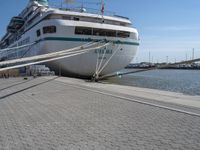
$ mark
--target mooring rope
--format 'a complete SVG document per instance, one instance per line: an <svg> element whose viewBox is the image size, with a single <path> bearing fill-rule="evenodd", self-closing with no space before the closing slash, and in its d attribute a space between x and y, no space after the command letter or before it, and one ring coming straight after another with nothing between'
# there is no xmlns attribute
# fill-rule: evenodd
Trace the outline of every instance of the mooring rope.
<svg viewBox="0 0 200 150"><path fill-rule="evenodd" d="M13 50L20 49L34 45L38 43L38 41L35 41L35 42L28 44L14 47L2 49L0 49L0 53L7 51Z"/></svg>
<svg viewBox="0 0 200 150"><path fill-rule="evenodd" d="M101 42L96 42L98 43L84 44L84 45L69 49L56 52L46 54L34 56L22 58L11 60L0 62L0 66L5 65L10 65L12 64L21 63L29 61L33 61L42 59L46 59L59 56L70 54L75 52L79 52L74 50L79 50L81 48L85 48L89 47L94 46L100 43Z"/></svg>
<svg viewBox="0 0 200 150"><path fill-rule="evenodd" d="M89 52L90 51L95 49L99 49L104 47L110 44L111 43L107 43L101 46L90 48L86 49L76 52L72 52L69 54L70 53L65 53L64 56L62 55L59 56L59 55L55 57L51 58L53 57L47 59L47 57L45 60L35 61L37 62L32 62L24 64L17 65L4 68L1 68L0 71L3 71L13 69L19 68L27 66L36 65L34 64L39 64L52 61L58 60L66 58L71 57L85 53ZM19 63L18 61L17 63Z"/></svg>
<svg viewBox="0 0 200 150"><path fill-rule="evenodd" d="M106 63L105 61L105 63L102 67L98 72L99 75L105 68L106 68L108 64L115 55L119 50L119 45L118 48L116 50L110 57L107 61Z"/></svg>

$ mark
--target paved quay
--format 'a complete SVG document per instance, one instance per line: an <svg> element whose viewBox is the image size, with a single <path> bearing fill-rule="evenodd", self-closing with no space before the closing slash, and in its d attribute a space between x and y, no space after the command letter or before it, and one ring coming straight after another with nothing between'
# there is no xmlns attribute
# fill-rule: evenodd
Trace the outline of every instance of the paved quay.
<svg viewBox="0 0 200 150"><path fill-rule="evenodd" d="M196 96L189 96L178 93L166 92L155 90L132 87L107 84L108 83L91 83L83 80L60 77L42 77L34 79L30 77L27 81L20 78L0 79L0 150L80 150L200 150L200 97Z"/></svg>

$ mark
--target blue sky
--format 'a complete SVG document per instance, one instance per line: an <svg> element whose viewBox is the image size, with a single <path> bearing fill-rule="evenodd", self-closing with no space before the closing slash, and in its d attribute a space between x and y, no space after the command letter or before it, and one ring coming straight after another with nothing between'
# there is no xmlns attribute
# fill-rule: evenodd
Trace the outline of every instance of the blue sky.
<svg viewBox="0 0 200 150"><path fill-rule="evenodd" d="M168 55L169 61L181 60L186 59L186 56L190 58L192 54L192 48L195 48L195 57L200 57L200 0L105 0L106 5L105 8L107 10L113 11L120 15L129 17L133 23L133 26L137 28L139 32L141 41L140 40L141 45L136 57L135 61L149 61L149 51L151 55L151 59L155 62L159 61L165 61ZM3 35L10 18L18 14L27 4L28 0L7 0L1 3L0 10L0 17L1 21L0 28L0 36ZM59 4L61 0L50 0L51 3L55 3ZM87 1L97 1L95 0L84 0ZM98 7L92 5L88 7Z"/></svg>

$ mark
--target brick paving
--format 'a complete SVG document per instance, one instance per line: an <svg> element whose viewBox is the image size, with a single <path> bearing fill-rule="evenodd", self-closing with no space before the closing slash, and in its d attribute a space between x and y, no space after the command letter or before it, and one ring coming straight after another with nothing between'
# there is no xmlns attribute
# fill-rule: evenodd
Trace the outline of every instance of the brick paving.
<svg viewBox="0 0 200 150"><path fill-rule="evenodd" d="M0 150L50 150L120 150L200 150L200 117L185 114L128 101L87 91L63 84L55 80L48 80L44 78L38 78L29 80L25 82L21 77L14 79L0 79Z"/></svg>

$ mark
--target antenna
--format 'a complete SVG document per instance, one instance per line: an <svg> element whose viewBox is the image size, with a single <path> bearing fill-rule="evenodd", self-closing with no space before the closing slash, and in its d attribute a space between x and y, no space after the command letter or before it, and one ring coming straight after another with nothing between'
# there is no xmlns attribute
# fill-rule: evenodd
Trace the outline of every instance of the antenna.
<svg viewBox="0 0 200 150"><path fill-rule="evenodd" d="M104 0L101 0L101 12L103 17L104 13L105 7L104 4L105 6L104 1Z"/></svg>
<svg viewBox="0 0 200 150"><path fill-rule="evenodd" d="M61 0L60 4L61 10L63 7L63 1Z"/></svg>

